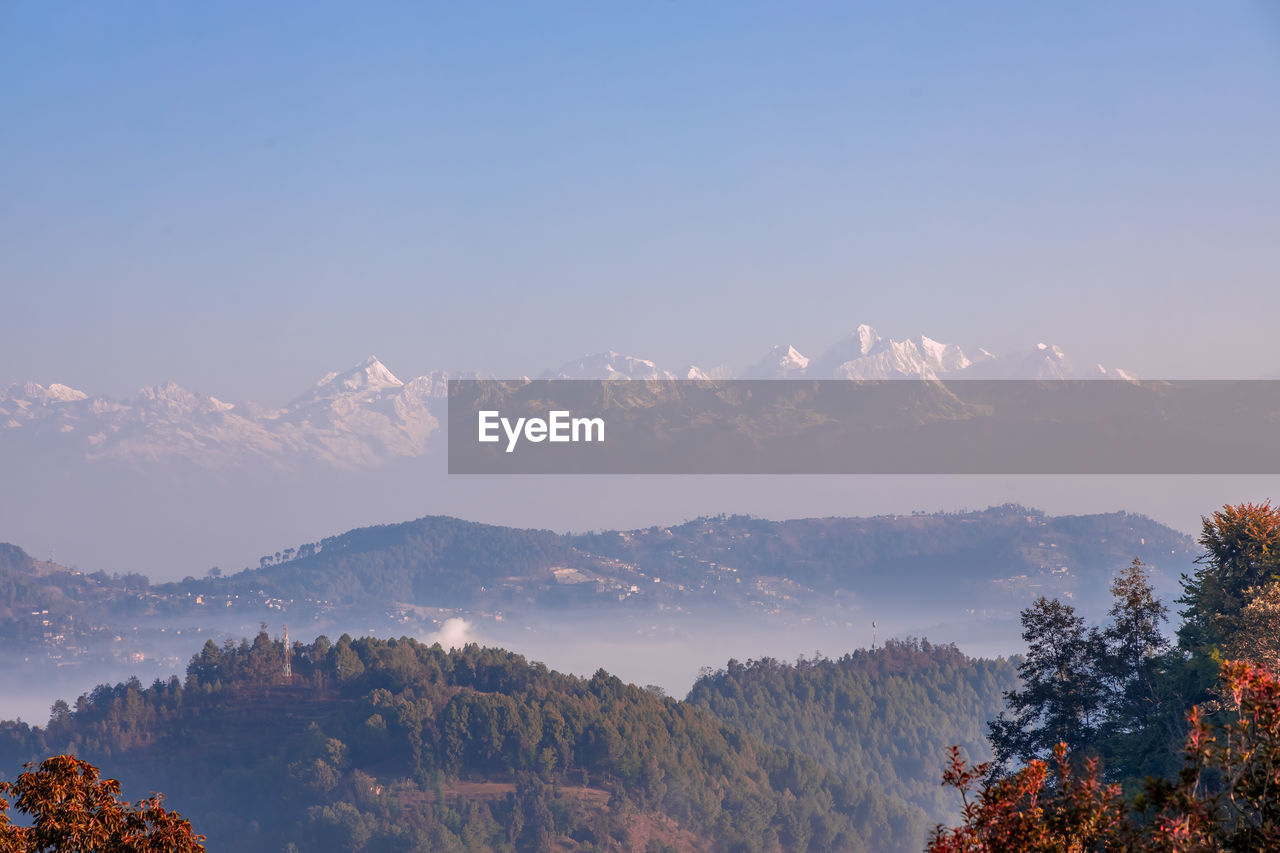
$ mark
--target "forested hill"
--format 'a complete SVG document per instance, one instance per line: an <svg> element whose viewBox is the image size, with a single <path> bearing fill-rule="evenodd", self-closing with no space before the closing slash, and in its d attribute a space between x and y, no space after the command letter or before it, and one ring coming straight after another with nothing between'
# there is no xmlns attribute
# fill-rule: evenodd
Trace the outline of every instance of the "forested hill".
<svg viewBox="0 0 1280 853"><path fill-rule="evenodd" d="M259 590L285 598L315 597L342 603L402 601L440 606L466 606L483 599L485 590L496 588L512 578L553 578L548 569L575 560L572 539L549 531L519 529L471 522L444 516L429 516L410 522L361 528L261 558L259 567L221 578L182 585L212 592L250 593Z"/></svg>
<svg viewBox="0 0 1280 853"><path fill-rule="evenodd" d="M1125 513L1053 517L1014 504L975 512L864 518L805 519L777 522L739 516L697 519L677 526L573 535L479 524L446 517L429 517L406 523L366 528L263 556L258 567L224 577L190 581L163 589L207 594L262 594L293 602L321 599L335 604L400 602L433 607L490 609L626 601L628 605L734 606L807 612L853 598L919 603L922 589L958 607L1022 606L1030 596L1067 595L1086 605L1094 598L1103 601L1112 575L1137 556L1171 589L1180 573L1191 569L1195 549L1189 537L1142 516Z"/></svg>
<svg viewBox="0 0 1280 853"><path fill-rule="evenodd" d="M941 788L939 768L945 763L949 745L960 745L974 763L992 757L986 738L986 722L1004 710L1003 693L1017 686L1016 666L1006 659L989 660L968 658L951 645L932 645L926 640L887 641L882 649L855 652L836 659L802 660L793 665L769 659L741 663L731 660L726 668L699 678L687 700L775 746L802 752L851 780L874 780L878 788L923 808L935 822L954 821L961 805L953 790Z"/></svg>
<svg viewBox="0 0 1280 853"><path fill-rule="evenodd" d="M341 639L292 644L290 676L285 676L283 644L261 632L252 643L207 645L190 663L185 681L102 685L69 706L58 704L46 728L0 723L0 765L11 778L21 762L70 750L122 780L126 795L136 798L157 789L209 839L209 850L263 851L595 851L918 850L927 824L923 812L866 784L844 780L807 757L765 745L694 706L628 685L602 671L589 680L561 675L506 651L472 646L449 652L411 640Z"/></svg>

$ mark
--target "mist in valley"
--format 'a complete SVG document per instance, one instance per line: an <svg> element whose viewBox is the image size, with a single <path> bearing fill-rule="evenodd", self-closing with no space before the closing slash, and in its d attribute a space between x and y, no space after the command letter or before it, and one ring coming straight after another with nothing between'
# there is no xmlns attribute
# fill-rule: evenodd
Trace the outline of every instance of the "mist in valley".
<svg viewBox="0 0 1280 853"><path fill-rule="evenodd" d="M749 620L728 615L682 616L650 612L612 613L597 610L521 615L463 614L428 625L396 626L375 613L338 619L287 623L291 642L311 643L320 633L335 641L340 636L408 637L450 648L472 643L505 648L559 671L588 678L601 668L636 686L660 688L666 695L684 699L703 669L719 669L731 659L742 661L767 657L785 661L822 656L834 658L891 638L927 638L932 644L954 644L973 657L1008 657L1022 651L1016 612L950 613L944 605L934 604L916 609L859 608L854 618L839 623L828 619L799 620L763 615ZM91 662L63 662L32 655L0 654L0 679L17 687L0 693L0 718L43 726L55 701L62 699L74 707L76 698L102 683L113 684L135 677L144 685L175 676L184 680L187 663L209 639L220 645L254 637L263 622L215 615L206 623L153 627L128 634L126 660L102 659ZM272 638L279 638L286 623L278 614L265 627Z"/></svg>

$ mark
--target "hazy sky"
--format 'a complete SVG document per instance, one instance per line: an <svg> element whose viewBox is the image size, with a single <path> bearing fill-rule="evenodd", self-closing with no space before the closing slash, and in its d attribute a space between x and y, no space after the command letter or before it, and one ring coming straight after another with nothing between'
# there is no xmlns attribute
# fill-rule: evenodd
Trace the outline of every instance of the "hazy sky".
<svg viewBox="0 0 1280 853"><path fill-rule="evenodd" d="M1005 352L1048 339L1074 354L1157 376L1254 376L1280 373L1275 327L1280 298L1280 13L1272 2L871 3L683 2L577 3L32 3L0 3L0 383L31 378L120 396L165 379L226 398L282 403L321 375L375 353L403 377L438 368L476 368L507 375L531 372L609 347L664 363L744 366L781 341L813 354L864 321L898 337L917 334Z"/></svg>

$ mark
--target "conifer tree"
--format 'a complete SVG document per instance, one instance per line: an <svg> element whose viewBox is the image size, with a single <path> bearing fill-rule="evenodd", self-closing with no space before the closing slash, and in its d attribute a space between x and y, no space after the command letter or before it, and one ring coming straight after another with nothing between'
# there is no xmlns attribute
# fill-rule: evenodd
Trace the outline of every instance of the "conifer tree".
<svg viewBox="0 0 1280 853"><path fill-rule="evenodd" d="M1174 662L1168 657L1170 643L1160 629L1167 616L1167 609L1155 595L1144 565L1137 558L1114 579L1111 590L1114 600L1110 613L1111 621L1102 634L1106 652L1101 667L1106 692L1105 717L1099 731L1105 771L1111 779L1140 779L1173 771L1169 760L1175 755L1185 729L1181 704L1173 698L1166 674Z"/></svg>
<svg viewBox="0 0 1280 853"><path fill-rule="evenodd" d="M1014 759L1024 762L1050 756L1058 743L1065 743L1073 754L1092 752L1096 744L1106 701L1101 669L1104 656L1104 641L1098 629L1089 627L1070 605L1041 597L1034 605L1022 612L1023 638L1028 645L1028 654L1018 670L1024 685L1005 694L1008 711L990 723L990 739L998 762L1004 763Z"/></svg>

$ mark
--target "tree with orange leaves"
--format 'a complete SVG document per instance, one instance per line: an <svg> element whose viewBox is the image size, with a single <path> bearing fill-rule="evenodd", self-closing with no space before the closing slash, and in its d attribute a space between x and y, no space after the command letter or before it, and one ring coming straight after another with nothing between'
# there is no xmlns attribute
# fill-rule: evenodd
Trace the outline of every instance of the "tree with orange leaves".
<svg viewBox="0 0 1280 853"><path fill-rule="evenodd" d="M204 853L203 836L195 835L189 822L180 815L163 807L163 796L156 794L133 805L119 799L120 785L115 779L100 779L97 767L70 755L56 755L21 774L14 783L0 783L0 853L174 853ZM8 796L14 796L17 810L31 817L31 826L16 826L8 818Z"/></svg>
<svg viewBox="0 0 1280 853"><path fill-rule="evenodd" d="M1015 851L1019 853L1113 849L1133 832L1118 785L1105 785L1100 779L1096 757L1085 761L1083 774L1074 771L1065 743L1055 749L1052 773L1048 762L1036 758L1015 774L978 784L991 770L988 762L969 768L956 747L951 747L951 765L944 773L944 783L958 789L964 802L962 826L950 829L937 828L928 846L927 853L986 853L990 851Z"/></svg>
<svg viewBox="0 0 1280 853"><path fill-rule="evenodd" d="M1191 576L1183 576L1184 593L1178 602L1187 606L1181 613L1184 621L1178 632L1180 647L1194 654L1212 657L1239 628L1240 615L1250 599L1248 591L1280 579L1280 511L1267 501L1260 504L1247 503L1225 506L1202 520L1202 533L1198 541L1207 550L1197 561L1201 567Z"/></svg>
<svg viewBox="0 0 1280 853"><path fill-rule="evenodd" d="M1101 783L1096 760L1086 761L1078 774L1063 744L1056 750L1052 774L1047 762L1036 759L1008 777L987 780L988 764L968 767L955 747L943 783L959 789L964 804L962 825L952 828L937 827L926 849L928 853L1079 853L1090 851L1159 851L1170 853L1280 851L1280 677L1267 666L1242 661L1224 663L1221 668L1222 692L1228 704L1228 722L1212 728L1199 708L1193 708L1184 753L1184 767L1175 780L1151 780L1130 809L1123 800L1118 786Z"/></svg>
<svg viewBox="0 0 1280 853"><path fill-rule="evenodd" d="M1224 653L1227 658L1249 660L1274 666L1280 663L1280 581L1273 581L1263 586L1246 589L1247 602L1240 613L1238 629L1224 644Z"/></svg>

